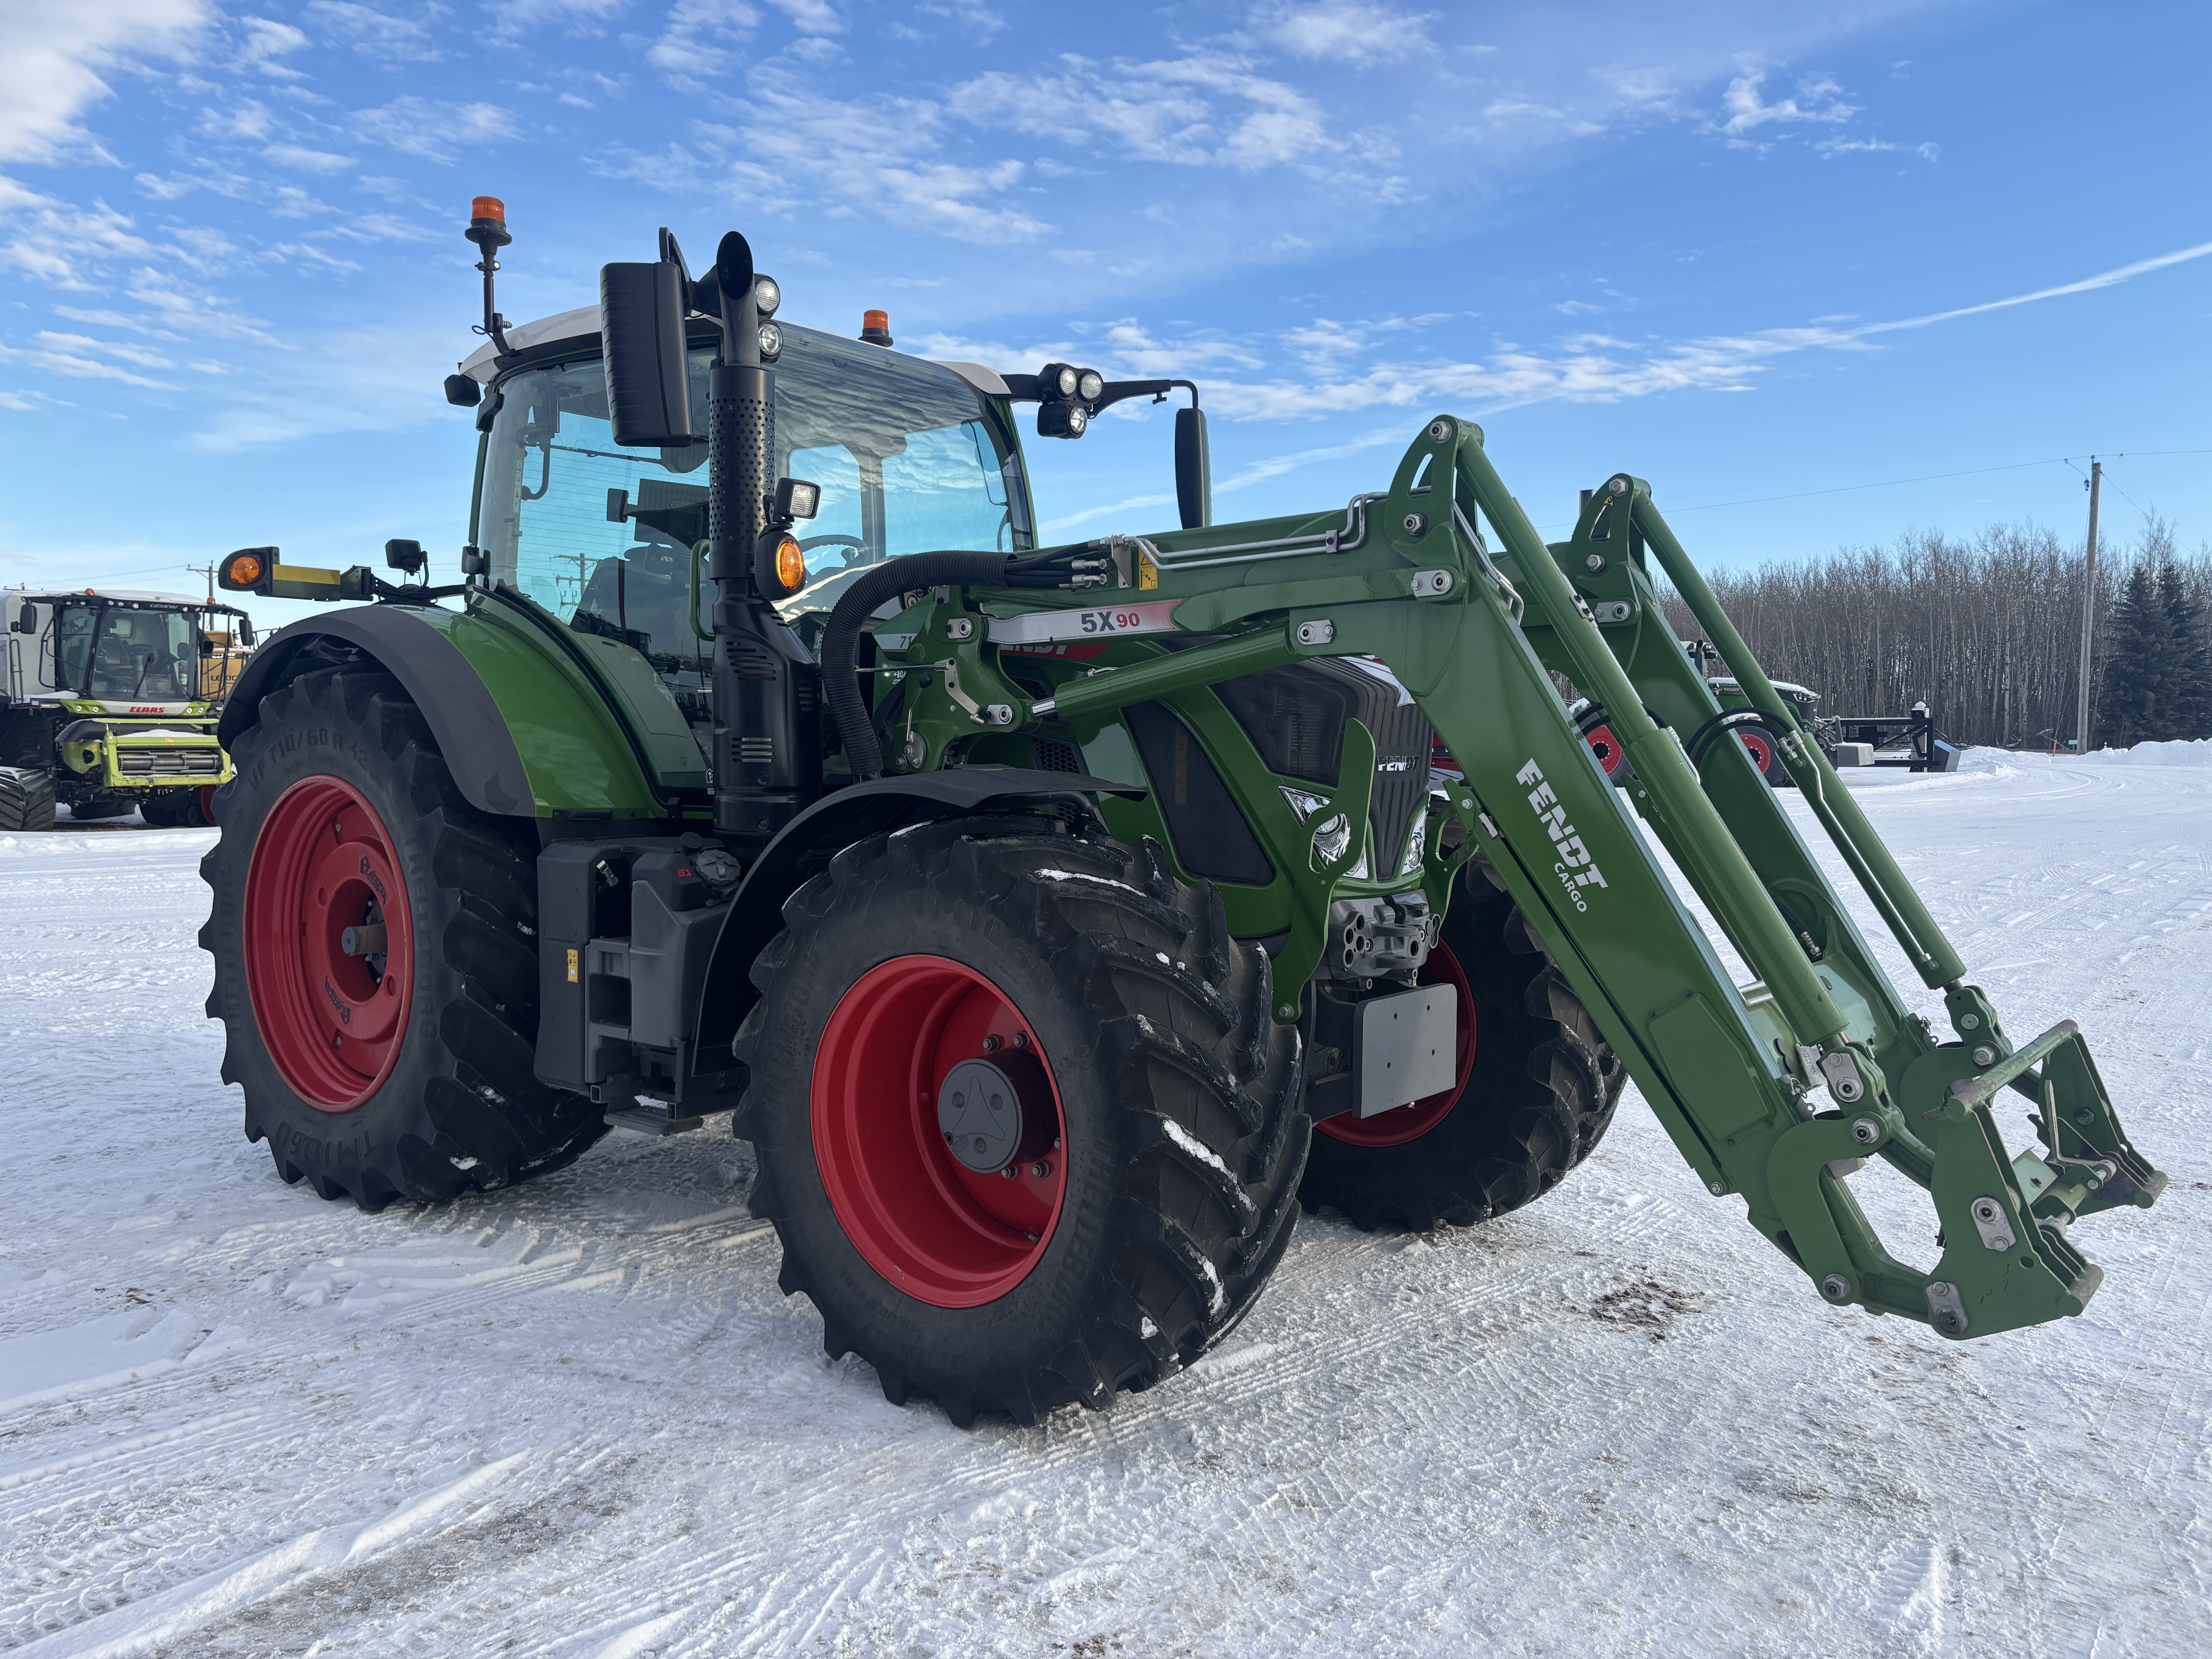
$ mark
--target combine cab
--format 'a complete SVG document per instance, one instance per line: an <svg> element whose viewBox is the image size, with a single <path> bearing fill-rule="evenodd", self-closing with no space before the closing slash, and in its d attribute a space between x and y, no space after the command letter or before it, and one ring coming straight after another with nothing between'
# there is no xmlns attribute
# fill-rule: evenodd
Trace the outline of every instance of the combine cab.
<svg viewBox="0 0 2212 1659"><path fill-rule="evenodd" d="M0 595L7 622L5 672L0 698L0 830L39 830L52 827L57 805L66 805L76 821L116 818L138 809L149 824L168 827L210 823L212 794L232 774L215 732L225 672L238 648L252 645L251 621L233 605L158 593L90 589L58 593L11 588Z"/></svg>
<svg viewBox="0 0 2212 1659"><path fill-rule="evenodd" d="M501 1186L568 1164L609 1127L678 1133L725 1115L759 1161L751 1205L781 1236L784 1286L820 1310L828 1352L863 1355L893 1401L930 1395L956 1419L1107 1402L1200 1359L1250 1308L1283 1256L1301 1202L1389 1228L1481 1222L1548 1194L1596 1146L1630 1077L1710 1192L1730 1197L1818 1297L1971 1339L2079 1312L2099 1283L2069 1224L2110 1206L2153 1203L2166 1182L2129 1144L2073 1023L2016 1045L1806 730L1723 616L1638 477L1607 475L1563 544L1540 540L1464 418L1441 412L1415 428L1395 471L1345 505L1225 526L1212 523L1205 422L1188 381L1115 381L1075 363L1005 371L900 355L879 313L854 341L793 325L736 234L696 279L665 231L658 259L605 267L599 304L511 330L491 303L505 210L484 198L467 233L483 252L485 347L447 386L481 433L473 532L459 585L427 586L416 543L386 544L401 579L288 566L272 546L232 556L226 587L355 601L281 630L252 659L221 723L238 766L204 871L225 1076L283 1177L371 1209ZM1044 439L1079 440L1104 407L1175 397L1176 525L1041 546L1016 411ZM1946 1017L1942 1034L1895 988L1738 736L1754 721ZM1932 1272L1890 1255L1850 1192L1869 1158L1927 1189L1944 1244ZM1718 649L1735 687L1719 697L1660 610L1662 575ZM1645 838L1662 845L1749 972L1735 980ZM2008 1152L1992 1110L2007 1091L2033 1106L2039 1146ZM1554 674L1589 698L1571 714Z"/></svg>

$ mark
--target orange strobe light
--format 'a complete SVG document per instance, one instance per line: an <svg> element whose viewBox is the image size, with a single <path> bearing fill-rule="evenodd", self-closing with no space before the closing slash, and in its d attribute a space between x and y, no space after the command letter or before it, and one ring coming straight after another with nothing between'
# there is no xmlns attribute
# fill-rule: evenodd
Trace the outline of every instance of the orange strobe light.
<svg viewBox="0 0 2212 1659"><path fill-rule="evenodd" d="M229 591L252 592L259 590L271 568L273 549L247 549L235 551L224 561L218 576L219 586Z"/></svg>
<svg viewBox="0 0 2212 1659"><path fill-rule="evenodd" d="M787 592L795 593L804 586L806 574L803 550L796 539L786 535L779 543L775 556L775 573L778 580Z"/></svg>

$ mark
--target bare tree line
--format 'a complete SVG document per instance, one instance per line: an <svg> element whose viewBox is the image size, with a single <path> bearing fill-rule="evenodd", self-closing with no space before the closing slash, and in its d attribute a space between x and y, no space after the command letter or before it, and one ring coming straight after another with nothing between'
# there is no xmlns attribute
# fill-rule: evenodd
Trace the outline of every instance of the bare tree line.
<svg viewBox="0 0 2212 1659"><path fill-rule="evenodd" d="M1892 547L1846 547L1798 562L1772 561L1753 569L1705 573L1716 596L1771 677L1800 683L1820 694L1821 715L1900 714L1924 699L1942 731L1954 744L2015 747L2065 745L2075 732L2083 586L2082 544L2033 525L1993 525L1967 540L1935 532L1908 532ZM2109 615L2136 566L2171 564L2203 617L2212 614L2212 545L2179 555L2171 526L2154 516L2130 544L2100 536L2093 642L2091 747L2099 745L2095 698L2104 676ZM1691 639L1698 632L1686 609L1670 591L1662 596L1679 636Z"/></svg>

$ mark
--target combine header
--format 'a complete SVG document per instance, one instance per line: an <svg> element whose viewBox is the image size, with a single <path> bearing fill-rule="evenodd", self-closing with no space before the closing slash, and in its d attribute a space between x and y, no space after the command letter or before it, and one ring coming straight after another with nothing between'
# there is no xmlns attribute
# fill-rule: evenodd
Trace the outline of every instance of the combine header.
<svg viewBox="0 0 2212 1659"><path fill-rule="evenodd" d="M666 233L657 261L605 267L599 305L511 330L490 303L504 210L478 201L488 345L447 386L482 431L474 535L453 586L286 567L273 547L234 556L225 585L371 601L283 629L254 656L222 724L238 768L206 865L225 1070L283 1176L371 1208L500 1186L571 1161L611 1123L674 1133L726 1111L759 1156L753 1204L782 1237L785 1289L812 1298L830 1352L867 1358L892 1400L927 1393L955 1418L1104 1403L1196 1360L1248 1310L1283 1254L1301 1199L1373 1227L1478 1222L1539 1198L1590 1152L1631 1076L1711 1194L1734 1199L1819 1296L1972 1339L2081 1311L2099 1281L2068 1231L2081 1215L2154 1201L2165 1182L2129 1144L2073 1023L2017 1045L1804 728L1725 617L1639 477L1605 477L1565 542L1547 546L1497 474L1474 422L1442 412L1417 428L1386 486L1327 511L1213 526L1196 388L1054 364L1018 374L899 355L880 316L858 342L793 325L737 234L696 281ZM1013 412L1033 402L1039 435L1075 440L1114 401L1188 394L1175 428L1180 528L1039 548ZM1948 1020L1940 1034L1893 988L1741 742L1755 722ZM1870 1158L1928 1189L1944 1243L1928 1271L1889 1253L1850 1192ZM1725 709L1658 607L1660 577L1682 594L1737 686ZM1646 842L1663 847L1754 978L1733 978ZM2008 1152L1992 1108L2008 1091L2033 1107L2039 1145ZM1632 774L1616 790L1583 735L1601 729ZM1594 700L1571 719L1547 669Z"/></svg>

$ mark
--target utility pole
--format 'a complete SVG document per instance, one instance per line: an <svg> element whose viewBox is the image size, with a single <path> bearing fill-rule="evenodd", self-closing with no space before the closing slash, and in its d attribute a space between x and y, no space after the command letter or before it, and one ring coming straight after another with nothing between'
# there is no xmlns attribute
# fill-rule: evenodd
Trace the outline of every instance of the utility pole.
<svg viewBox="0 0 2212 1659"><path fill-rule="evenodd" d="M2096 586L2095 568L2101 465L2093 455L2091 472L2085 484L2090 496L2084 583L2084 604L2080 659L2080 678L2077 696L2077 754L2088 753L2092 629Z"/></svg>

